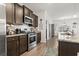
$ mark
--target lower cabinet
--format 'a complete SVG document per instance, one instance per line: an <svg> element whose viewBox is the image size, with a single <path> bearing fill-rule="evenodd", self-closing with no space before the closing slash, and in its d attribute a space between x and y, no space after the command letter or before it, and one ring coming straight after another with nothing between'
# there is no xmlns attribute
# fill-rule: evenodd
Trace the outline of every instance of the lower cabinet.
<svg viewBox="0 0 79 59"><path fill-rule="evenodd" d="M18 49L19 46L18 37L11 37L7 38L7 55L10 56L15 56L19 55L19 47Z"/></svg>
<svg viewBox="0 0 79 59"><path fill-rule="evenodd" d="M37 43L38 45L41 41L41 32L38 32L37 35Z"/></svg>
<svg viewBox="0 0 79 59"><path fill-rule="evenodd" d="M28 36L21 36L19 37L20 41L20 54L25 53L23 52L27 51L27 39L26 41L27 37Z"/></svg>
<svg viewBox="0 0 79 59"><path fill-rule="evenodd" d="M23 36L19 36L9 37L7 39L7 55L10 56L18 56L25 52L27 49L27 39L26 35L21 35Z"/></svg>

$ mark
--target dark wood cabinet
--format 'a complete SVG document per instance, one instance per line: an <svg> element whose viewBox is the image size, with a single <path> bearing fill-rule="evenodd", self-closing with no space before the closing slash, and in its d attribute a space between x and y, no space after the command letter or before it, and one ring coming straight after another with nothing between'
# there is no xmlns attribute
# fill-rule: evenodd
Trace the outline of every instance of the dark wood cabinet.
<svg viewBox="0 0 79 59"><path fill-rule="evenodd" d="M6 23L9 24L23 24L23 6L20 5L16 3L7 3L6 6Z"/></svg>
<svg viewBox="0 0 79 59"><path fill-rule="evenodd" d="M34 14L33 13L31 17L33 18L33 27L38 27L38 16Z"/></svg>
<svg viewBox="0 0 79 59"><path fill-rule="evenodd" d="M38 32L37 35L37 43L38 45L41 41L41 32Z"/></svg>
<svg viewBox="0 0 79 59"><path fill-rule="evenodd" d="M28 8L27 7L23 5L23 20L25 16L27 16L33 18L33 19L32 23L33 27L38 27L38 16L32 13L34 12Z"/></svg>
<svg viewBox="0 0 79 59"><path fill-rule="evenodd" d="M59 41L59 42L58 55L61 56L77 56L77 54L79 51L79 44L77 43L71 42Z"/></svg>
<svg viewBox="0 0 79 59"><path fill-rule="evenodd" d="M27 35L26 37L26 35L22 35L20 36L8 37L7 38L7 55L10 56L18 56L27 51L28 47ZM40 43L41 39L41 32L38 32L37 35L37 44Z"/></svg>
<svg viewBox="0 0 79 59"><path fill-rule="evenodd" d="M14 24L14 4L10 3L6 3L6 23L9 24Z"/></svg>
<svg viewBox="0 0 79 59"><path fill-rule="evenodd" d="M27 44L27 36L26 35L22 35L20 36L8 37L7 40L7 55L10 56L16 56L20 55L25 52L26 52L28 47Z"/></svg>
<svg viewBox="0 0 79 59"><path fill-rule="evenodd" d="M36 14L35 22L35 24L36 22L35 27L38 27L38 16Z"/></svg>
<svg viewBox="0 0 79 59"><path fill-rule="evenodd" d="M24 5L22 6L16 3L9 3L7 4L6 5L6 17L7 21L6 19L7 24L19 24L17 25L22 24L23 24L24 20L24 17L27 16L33 18L32 24L33 22L33 27L38 27L38 16L34 14L33 15L33 11L25 6Z"/></svg>
<svg viewBox="0 0 79 59"><path fill-rule="evenodd" d="M15 19L16 24L23 24L23 6L20 5L15 3L14 6L16 7L14 7Z"/></svg>
<svg viewBox="0 0 79 59"><path fill-rule="evenodd" d="M24 18L26 16L31 17L31 16L33 12L33 11L30 10L30 9L23 5L23 10Z"/></svg>
<svg viewBox="0 0 79 59"><path fill-rule="evenodd" d="M20 43L20 54L25 53L23 52L27 51L27 36L24 35L19 37Z"/></svg>
<svg viewBox="0 0 79 59"><path fill-rule="evenodd" d="M30 17L32 18L33 11L31 9L30 12Z"/></svg>
<svg viewBox="0 0 79 59"><path fill-rule="evenodd" d="M18 37L11 37L7 38L7 55L10 56L18 56L19 54L19 46Z"/></svg>

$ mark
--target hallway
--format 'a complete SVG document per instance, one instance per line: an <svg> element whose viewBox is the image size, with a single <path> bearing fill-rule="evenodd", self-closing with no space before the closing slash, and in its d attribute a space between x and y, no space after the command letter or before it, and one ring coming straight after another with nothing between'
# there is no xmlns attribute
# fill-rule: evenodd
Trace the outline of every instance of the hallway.
<svg viewBox="0 0 79 59"><path fill-rule="evenodd" d="M47 41L47 49L46 56L57 56L58 54L58 44L57 37L54 37L50 39Z"/></svg>

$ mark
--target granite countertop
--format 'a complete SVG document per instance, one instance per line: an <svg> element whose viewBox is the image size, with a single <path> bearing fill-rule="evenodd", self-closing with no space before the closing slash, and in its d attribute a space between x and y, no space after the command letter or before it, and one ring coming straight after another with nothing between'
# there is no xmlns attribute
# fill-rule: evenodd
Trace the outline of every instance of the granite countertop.
<svg viewBox="0 0 79 59"><path fill-rule="evenodd" d="M16 36L27 35L24 33L19 33L21 34L16 34L10 35L6 35L6 37L12 37Z"/></svg>
<svg viewBox="0 0 79 59"><path fill-rule="evenodd" d="M35 32L37 33L41 32L39 31Z"/></svg>
<svg viewBox="0 0 79 59"><path fill-rule="evenodd" d="M69 39L57 39L60 41L71 42L75 43L79 43L79 36L73 36Z"/></svg>

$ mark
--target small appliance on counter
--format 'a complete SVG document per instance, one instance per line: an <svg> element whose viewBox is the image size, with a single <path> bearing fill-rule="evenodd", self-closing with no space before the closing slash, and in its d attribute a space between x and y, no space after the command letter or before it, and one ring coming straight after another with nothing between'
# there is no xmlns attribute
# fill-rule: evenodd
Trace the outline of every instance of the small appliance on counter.
<svg viewBox="0 0 79 59"><path fill-rule="evenodd" d="M17 28L15 30L16 34L17 34L21 33L21 29Z"/></svg>

